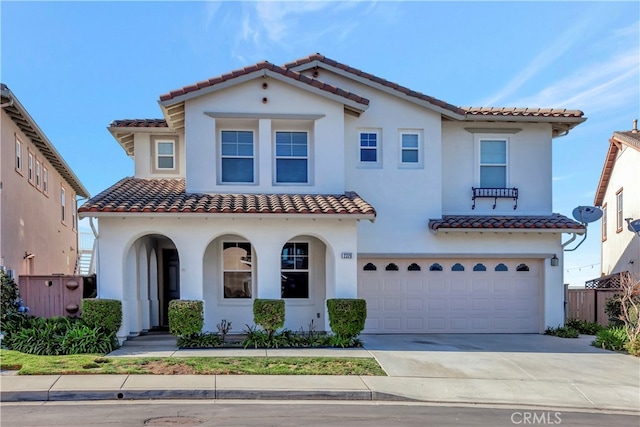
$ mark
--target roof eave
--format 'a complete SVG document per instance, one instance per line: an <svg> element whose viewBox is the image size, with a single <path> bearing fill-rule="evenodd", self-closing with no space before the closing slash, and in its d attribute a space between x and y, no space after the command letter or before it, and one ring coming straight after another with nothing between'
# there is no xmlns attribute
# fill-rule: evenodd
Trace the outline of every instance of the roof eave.
<svg viewBox="0 0 640 427"><path fill-rule="evenodd" d="M576 229L566 228L540 228L536 229L532 228L475 228L453 227L440 227L436 228L429 228L432 232L436 233L440 232L445 233L452 232L456 233L460 232L471 233L526 233L549 234L562 234L564 233L581 235L585 233L585 228Z"/></svg>
<svg viewBox="0 0 640 427"><path fill-rule="evenodd" d="M199 212L111 212L78 210L78 218L97 217L95 218L106 217L136 218L163 217L177 217L218 218L268 218L291 219L299 219L303 218L316 219L363 220L368 220L372 222L375 220L375 214L341 214L337 213L333 214L291 213L253 213L239 212L221 213Z"/></svg>
<svg viewBox="0 0 640 427"><path fill-rule="evenodd" d="M315 93L343 104L351 109L361 113L367 110L368 105L360 103L345 97L327 91L283 75L268 69L264 68L207 87L162 101L158 101L161 107L167 108L176 104L183 102L238 85L238 84L256 79L262 77L269 77L279 81L287 83L307 91Z"/></svg>
<svg viewBox="0 0 640 427"><path fill-rule="evenodd" d="M108 126L107 129L129 157L133 158L135 154L133 136L137 133L160 134L176 134L175 131L168 127L122 127Z"/></svg>
<svg viewBox="0 0 640 427"><path fill-rule="evenodd" d="M8 87L3 85L1 92L1 96L13 101L12 107L16 109L22 120L26 121L30 132L38 138L29 137L56 170L68 183L75 191L77 195L83 198L88 198L90 195L88 191L45 134L30 115L26 109ZM23 131L22 126L16 123Z"/></svg>
<svg viewBox="0 0 640 427"><path fill-rule="evenodd" d="M444 116L454 120L464 120L465 114L458 114L450 110L441 107L424 100L404 94L395 89L370 80L364 77L360 76L318 60L314 60L309 62L292 67L290 69L298 72L316 67L321 67L370 87L373 87L381 91L434 111Z"/></svg>

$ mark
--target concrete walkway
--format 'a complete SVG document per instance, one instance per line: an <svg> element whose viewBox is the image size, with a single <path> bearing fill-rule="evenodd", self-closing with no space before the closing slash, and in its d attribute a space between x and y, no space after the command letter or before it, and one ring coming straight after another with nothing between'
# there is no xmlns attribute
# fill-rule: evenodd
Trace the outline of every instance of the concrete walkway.
<svg viewBox="0 0 640 427"><path fill-rule="evenodd" d="M392 336L372 335L362 337L365 349L246 349L178 350L172 337L158 336L129 341L108 357L181 357L188 356L233 357L243 356L264 357L302 356L325 357L375 357L387 373L387 377L345 376L158 375L90 375L0 376L1 401L21 401L151 399L266 399L383 400L400 400L452 404L482 404L582 410L606 410L640 414L640 360L631 356L597 349L590 346L592 336L571 340L538 335L472 335L464 336L412 335Z"/></svg>

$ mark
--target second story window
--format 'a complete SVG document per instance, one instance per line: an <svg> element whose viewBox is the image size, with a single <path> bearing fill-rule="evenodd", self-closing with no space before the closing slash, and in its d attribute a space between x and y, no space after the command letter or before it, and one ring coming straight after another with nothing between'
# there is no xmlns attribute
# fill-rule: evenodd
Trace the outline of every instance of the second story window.
<svg viewBox="0 0 640 427"><path fill-rule="evenodd" d="M16 138L15 151L16 149L15 156L15 167L18 172L22 172L22 145L21 141Z"/></svg>
<svg viewBox="0 0 640 427"><path fill-rule="evenodd" d="M507 188L507 141L496 139L480 139L480 187L485 188Z"/></svg>
<svg viewBox="0 0 640 427"><path fill-rule="evenodd" d="M308 183L308 136L307 132L284 132L278 131L275 136L276 154L276 183Z"/></svg>
<svg viewBox="0 0 640 427"><path fill-rule="evenodd" d="M603 215L602 216L602 241L605 241L607 238L607 204L605 203L602 207L602 211Z"/></svg>
<svg viewBox="0 0 640 427"><path fill-rule="evenodd" d="M41 164L39 160L36 160L35 167L35 180L36 186L39 190L41 187Z"/></svg>
<svg viewBox="0 0 640 427"><path fill-rule="evenodd" d="M66 221L66 196L64 187L61 187L61 214L61 220L64 224Z"/></svg>
<svg viewBox="0 0 640 427"><path fill-rule="evenodd" d="M156 140L156 170L175 170L175 145L174 141Z"/></svg>
<svg viewBox="0 0 640 427"><path fill-rule="evenodd" d="M43 172L42 179L42 188L44 193L47 194L48 192L48 170L47 168L43 166L42 174Z"/></svg>
<svg viewBox="0 0 640 427"><path fill-rule="evenodd" d="M410 132L401 132L400 136L401 150L401 156L400 161L402 165L409 166L417 166L421 164L420 141L420 136L418 133Z"/></svg>
<svg viewBox="0 0 640 427"><path fill-rule="evenodd" d="M73 196L72 201L72 226L73 230L76 230L77 228L77 213L76 198L77 197Z"/></svg>
<svg viewBox="0 0 640 427"><path fill-rule="evenodd" d="M34 160L32 152L28 152L28 178L29 182L33 183L34 181Z"/></svg>
<svg viewBox="0 0 640 427"><path fill-rule="evenodd" d="M376 165L380 164L380 143L379 132L367 130L359 132L359 161L361 165Z"/></svg>
<svg viewBox="0 0 640 427"><path fill-rule="evenodd" d="M623 228L624 219L623 218L623 190L621 187L616 193L616 231L621 232Z"/></svg>
<svg viewBox="0 0 640 427"><path fill-rule="evenodd" d="M252 131L222 131L221 138L221 181L224 183L254 183L254 144Z"/></svg>

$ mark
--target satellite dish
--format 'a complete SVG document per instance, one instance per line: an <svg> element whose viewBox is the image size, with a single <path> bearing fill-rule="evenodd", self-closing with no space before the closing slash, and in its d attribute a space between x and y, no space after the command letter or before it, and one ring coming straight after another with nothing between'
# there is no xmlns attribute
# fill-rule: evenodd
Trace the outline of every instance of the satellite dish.
<svg viewBox="0 0 640 427"><path fill-rule="evenodd" d="M574 219L582 223L590 223L599 220L603 214L602 210L596 207L588 206L578 206L572 212Z"/></svg>
<svg viewBox="0 0 640 427"><path fill-rule="evenodd" d="M633 232L636 233L640 233L640 219L638 219L631 221L630 218L628 219L626 219L628 223L628 229Z"/></svg>

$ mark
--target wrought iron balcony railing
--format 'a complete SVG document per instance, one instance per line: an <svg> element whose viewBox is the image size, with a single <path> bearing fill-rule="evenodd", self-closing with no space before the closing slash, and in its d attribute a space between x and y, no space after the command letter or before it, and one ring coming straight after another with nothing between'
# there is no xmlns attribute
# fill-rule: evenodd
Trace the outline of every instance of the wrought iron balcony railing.
<svg viewBox="0 0 640 427"><path fill-rule="evenodd" d="M517 209L518 193L518 189L514 187L515 188L490 188L472 187L472 200L473 202L472 209L475 209L476 201L477 198L494 198L493 210L496 208L498 198L508 198L513 199L514 203L513 210Z"/></svg>

